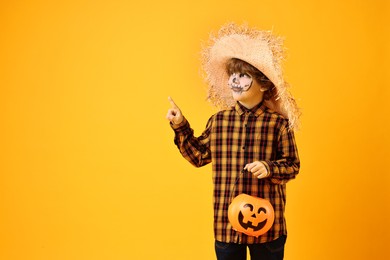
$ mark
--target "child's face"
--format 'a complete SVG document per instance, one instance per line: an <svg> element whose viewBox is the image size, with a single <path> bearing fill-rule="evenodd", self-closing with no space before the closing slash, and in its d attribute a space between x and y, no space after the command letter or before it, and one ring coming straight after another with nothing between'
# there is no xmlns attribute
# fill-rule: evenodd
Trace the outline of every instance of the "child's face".
<svg viewBox="0 0 390 260"><path fill-rule="evenodd" d="M262 101L263 96L263 92L260 91L260 85L254 80L253 80L252 76L246 73L232 73L229 78L228 84L232 91L232 95L235 101L239 101L243 104L248 103L254 103Z"/></svg>
<svg viewBox="0 0 390 260"><path fill-rule="evenodd" d="M252 76L246 73L232 73L229 78L228 83L229 86L233 92L237 92L240 93L248 91L251 87L253 82Z"/></svg>

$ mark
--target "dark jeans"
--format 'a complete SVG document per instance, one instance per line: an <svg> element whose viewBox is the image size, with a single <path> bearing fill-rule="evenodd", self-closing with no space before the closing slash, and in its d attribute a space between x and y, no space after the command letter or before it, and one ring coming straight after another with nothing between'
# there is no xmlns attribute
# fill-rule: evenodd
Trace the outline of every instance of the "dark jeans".
<svg viewBox="0 0 390 260"><path fill-rule="evenodd" d="M218 260L246 260L247 250L247 245L250 252L251 260L282 260L284 256L284 247L286 240L287 236L282 236L277 239L273 241L265 243L257 244L244 244L226 243L215 241L215 249Z"/></svg>

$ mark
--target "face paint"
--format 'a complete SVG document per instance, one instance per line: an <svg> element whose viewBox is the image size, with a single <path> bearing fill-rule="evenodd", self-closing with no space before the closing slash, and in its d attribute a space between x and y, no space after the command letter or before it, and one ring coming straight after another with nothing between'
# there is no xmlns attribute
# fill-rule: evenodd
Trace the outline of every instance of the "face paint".
<svg viewBox="0 0 390 260"><path fill-rule="evenodd" d="M243 73L232 73L228 81L228 86L235 92L241 93L249 90L252 85L253 80L251 76L249 74Z"/></svg>

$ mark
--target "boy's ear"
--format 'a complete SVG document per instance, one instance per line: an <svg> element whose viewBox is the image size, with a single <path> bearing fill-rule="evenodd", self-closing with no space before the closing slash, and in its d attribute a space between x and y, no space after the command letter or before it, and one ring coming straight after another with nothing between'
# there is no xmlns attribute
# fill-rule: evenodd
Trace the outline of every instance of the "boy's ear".
<svg viewBox="0 0 390 260"><path fill-rule="evenodd" d="M273 87L273 84L269 81L263 81L265 82L261 82L260 86L260 90L263 92L265 92L269 90Z"/></svg>
<svg viewBox="0 0 390 260"><path fill-rule="evenodd" d="M265 92L269 90L270 89L268 85L269 84L264 84L260 86L260 90L261 92Z"/></svg>

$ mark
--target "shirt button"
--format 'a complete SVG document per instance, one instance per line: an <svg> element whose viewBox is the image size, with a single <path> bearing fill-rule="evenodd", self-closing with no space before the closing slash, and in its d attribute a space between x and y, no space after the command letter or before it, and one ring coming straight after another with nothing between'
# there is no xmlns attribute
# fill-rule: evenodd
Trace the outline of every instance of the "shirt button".
<svg viewBox="0 0 390 260"><path fill-rule="evenodd" d="M243 146L242 149L245 150L245 146Z"/></svg>

